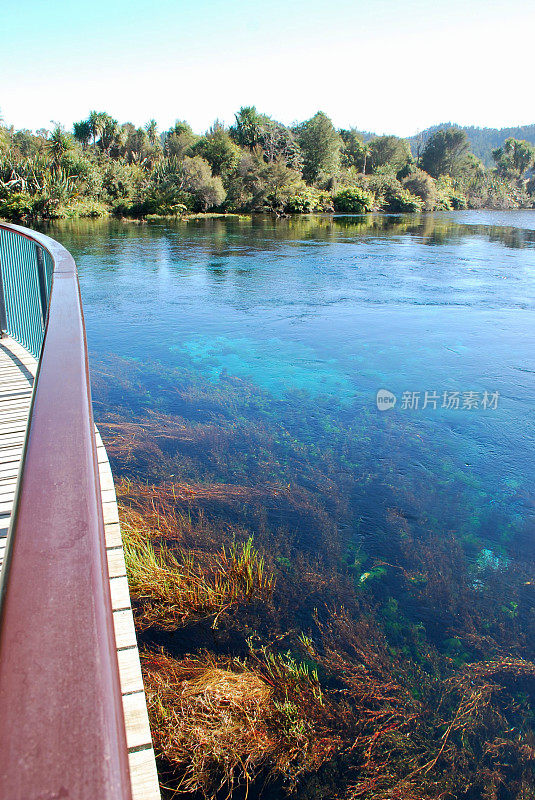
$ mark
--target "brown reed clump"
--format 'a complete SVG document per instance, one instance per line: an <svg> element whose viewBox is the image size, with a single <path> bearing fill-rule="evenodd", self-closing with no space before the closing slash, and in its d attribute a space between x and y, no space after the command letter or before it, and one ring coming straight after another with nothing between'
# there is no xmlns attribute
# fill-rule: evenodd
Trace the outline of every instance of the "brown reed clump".
<svg viewBox="0 0 535 800"><path fill-rule="evenodd" d="M332 754L333 745L327 746L321 728L324 703L315 677L291 660L274 656L258 659L253 664L234 658L218 658L208 654L176 660L159 651L145 651L142 655L143 672L156 752L169 764L175 775L177 792L200 792L205 798L215 798L223 788L230 796L240 787L248 788L250 784L261 777L264 781L279 780L291 787L304 772L316 770Z"/></svg>
<svg viewBox="0 0 535 800"><path fill-rule="evenodd" d="M264 485L260 488L225 483L200 484L174 482L152 485L138 483L134 484L130 481L124 479L118 483L117 490L118 496L129 496L133 486L135 487L136 501L148 503L154 500L172 502L176 504L183 504L217 502L225 501L229 503L238 502L251 502L282 497L288 494L284 488L279 485Z"/></svg>
<svg viewBox="0 0 535 800"><path fill-rule="evenodd" d="M534 694L535 665L495 647L490 659L460 666L424 639L415 640L417 660L393 648L371 603L325 604L330 580L341 580L322 565L302 556L280 570L275 600L226 617L226 641L242 656L245 640L254 629L257 648L241 660L216 655L219 638L214 637L214 655L176 660L151 656L151 722L164 769L174 770L167 783L183 792L197 790L211 798L221 788L242 797L250 782L259 793L266 777L279 782L276 790L280 797L338 797L342 800L461 800L525 800L535 788L535 744L529 737L530 699ZM207 618L215 625L227 609L249 599L269 600L272 583L259 592L254 568L255 552L244 528L237 532L244 544L231 546L233 523L211 518L198 509L186 510L173 485L140 487L124 481L120 492L125 503L120 513L125 537L144 568L132 576L138 628L158 627L170 630ZM430 553L427 583L414 582L413 597L439 591L455 627L448 631L467 637L472 627L469 615L481 611L460 605L469 584L457 576L458 589L449 598L438 568L433 573ZM323 685L289 655L273 654L265 644L291 647L293 653L305 651L309 664L319 667ZM319 610L298 618L311 635L298 637L295 608L303 609L301 594L309 607L317 601ZM413 572L397 570L396 577L411 589ZM438 549L437 564L449 564ZM251 711L246 698L256 696Z"/></svg>
<svg viewBox="0 0 535 800"><path fill-rule="evenodd" d="M122 478L116 485L117 498L125 508L133 508L152 518L154 511L164 516L176 517L180 520L179 530L184 527L183 522L193 515L195 520L208 518L222 520L217 524L233 528L249 528L260 533L272 524L277 528L283 528L286 545L293 547L299 545L295 555L301 550L317 557L328 558L333 565L339 549L336 527L332 525L326 512L310 493L292 485L268 482L253 486L232 483L167 481L160 484L148 483ZM199 538L198 531L194 531L192 539ZM176 534L171 533L172 538L178 538Z"/></svg>
<svg viewBox="0 0 535 800"><path fill-rule="evenodd" d="M136 624L140 630L155 626L168 631L176 630L188 621L213 617L214 628L222 613L241 602L268 599L274 590L274 578L266 569L263 559L253 545L252 537L240 545L233 543L228 549L224 547L215 555L197 554L193 551L181 549L173 551L164 543L155 544L138 530L123 526L123 542L130 592L136 602L135 607Z"/></svg>
<svg viewBox="0 0 535 800"><path fill-rule="evenodd" d="M147 494L142 490L148 487L123 479L116 485L121 525L121 529L126 536L134 540L149 540L157 543L163 541L171 546L178 546L184 549L214 553L218 552L224 543L228 548L234 540L245 541L252 535L251 530L225 519L210 519L203 509L180 504L173 492L161 493L151 491Z"/></svg>
<svg viewBox="0 0 535 800"><path fill-rule="evenodd" d="M479 736L483 730L486 734L484 740L486 753L499 752L501 748L508 746L517 751L517 756L527 752L530 760L535 761L535 750L519 736L520 730L516 731L517 737L516 743L502 737L509 727L505 713L519 710L519 705L510 692L520 685L533 685L535 681L535 663L526 660L506 657L500 660L473 663L466 666L462 672L444 683L444 698L453 702L454 712L441 738L441 746L434 758L421 769L428 773L442 757L454 738L468 743L470 736ZM495 737L494 741L489 740L488 736L493 733Z"/></svg>
<svg viewBox="0 0 535 800"><path fill-rule="evenodd" d="M533 690L535 664L524 660L510 658L470 664L449 678L443 679L406 662L396 671L384 639L371 616L353 620L344 609L332 610L327 620L317 617L317 643L304 636L303 642L326 676L342 687L333 724L344 742L339 754L346 764L346 778L357 777L338 797L348 800L386 800L417 800L475 798L479 800L499 800L503 797L525 799L535 787L535 742L524 722L529 716L528 692ZM326 696L332 701L333 691L326 690ZM497 789L508 785L507 795Z"/></svg>

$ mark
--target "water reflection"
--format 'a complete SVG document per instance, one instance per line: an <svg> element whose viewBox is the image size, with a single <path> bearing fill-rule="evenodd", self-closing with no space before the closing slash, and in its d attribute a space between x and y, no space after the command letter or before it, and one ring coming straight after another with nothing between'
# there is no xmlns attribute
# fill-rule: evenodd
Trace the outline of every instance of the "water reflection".
<svg viewBox="0 0 535 800"><path fill-rule="evenodd" d="M160 240L163 231L170 233L175 230L188 241L196 241L200 232L208 236L215 252L230 246L245 235L247 239L247 247L264 249L265 242L310 241L327 242L342 241L350 237L366 235L370 236L391 237L409 234L431 244L445 244L457 241L465 237L477 235L515 249L534 246L535 238L535 212L488 212L467 212L397 215L389 214L341 215L298 215L280 220L268 215L255 215L251 217L230 216L223 218L195 219L187 221L166 222L158 221L130 223L110 219L62 221L41 226L48 231L56 231L65 239L72 232L78 242L105 235L114 251L122 243L123 248L128 240Z"/></svg>

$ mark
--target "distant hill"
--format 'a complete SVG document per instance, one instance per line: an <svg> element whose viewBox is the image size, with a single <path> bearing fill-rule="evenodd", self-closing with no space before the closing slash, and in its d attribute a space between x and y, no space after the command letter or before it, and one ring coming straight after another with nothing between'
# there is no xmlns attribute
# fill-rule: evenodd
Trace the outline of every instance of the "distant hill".
<svg viewBox="0 0 535 800"><path fill-rule="evenodd" d="M535 124L522 126L504 128L500 129L494 128L483 128L472 126L459 126L450 122L433 126L411 137L407 137L414 155L420 145L420 151L432 134L443 127L459 127L465 131L470 142L472 151L487 166L493 165L492 151L501 146L508 137L523 139L535 145ZM367 131L361 131L360 134L366 142L375 135Z"/></svg>
<svg viewBox="0 0 535 800"><path fill-rule="evenodd" d="M471 151L489 167L492 163L492 151L502 145L507 138L512 137L525 140L535 144L535 124L498 129L494 128L483 128L472 126L456 126L452 123L444 123L432 127L408 139L414 153L416 150L418 141L425 143L429 137L439 129L446 127L461 127L467 135L471 145Z"/></svg>

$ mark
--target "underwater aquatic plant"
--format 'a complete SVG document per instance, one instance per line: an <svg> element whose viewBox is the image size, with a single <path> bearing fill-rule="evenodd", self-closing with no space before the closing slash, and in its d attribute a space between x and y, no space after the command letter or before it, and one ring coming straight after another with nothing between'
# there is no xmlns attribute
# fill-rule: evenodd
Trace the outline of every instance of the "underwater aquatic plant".
<svg viewBox="0 0 535 800"><path fill-rule="evenodd" d="M159 386L160 410L149 412L139 365L120 377L138 405L108 415L101 428L117 470L122 527L131 548L131 580L141 643L150 648L151 721L167 785L185 792L195 785L199 792L278 797L384 800L524 800L535 795L532 729L535 682L532 671L534 597L530 538L518 558L511 535L481 511L475 483L468 492L467 475L438 464L434 481L423 488L416 473L398 472L403 459L426 460L433 443L415 436L410 420L400 434L385 417L377 423L360 406L343 420L317 399L314 408L303 394L285 400L284 417L252 383L226 375L211 383L186 371L150 373ZM484 524L496 530L498 560L481 559ZM389 453L382 472L365 457L368 452ZM276 584L260 578L253 551L264 552L263 576L276 575ZM227 739L222 718L226 702L233 732ZM173 678L177 663L190 671ZM264 791L267 775L276 783Z"/></svg>
<svg viewBox="0 0 535 800"><path fill-rule="evenodd" d="M333 753L334 741L327 743L323 735L322 718L326 715L322 704L290 675L278 670L276 682L265 663L215 656L208 653L180 660L172 659L160 650L142 652L142 666L156 751L174 772L179 792L199 792L204 798L215 798L223 788L229 797L241 786L246 796L249 785L256 780L279 781L290 789L302 774L316 770Z"/></svg>
<svg viewBox="0 0 535 800"><path fill-rule="evenodd" d="M277 742L287 742L276 758L287 757L285 772L273 772L273 756L258 755L258 739L246 732L237 747L245 767L224 761L232 748L217 740L207 721L206 739L201 739L205 717L199 716L195 734L208 748L188 752L192 734L181 715L186 713L177 683L173 684L162 708L155 702L151 715L154 733L166 764L174 767L170 785L184 787L195 772L198 791L215 792L226 769L232 779L226 790L242 795L249 782L257 788L268 775L279 782L280 797L292 792L306 798L314 781L325 797L418 800L463 797L469 789L475 799L487 800L486 787L510 785L509 794L496 796L521 800L534 784L529 727L535 668L528 660L506 655L511 642L522 643L510 621L499 623L500 605L485 606L494 576L483 591L467 569L460 569L457 542L431 540L425 545L405 540L401 564L366 559L366 564L385 568L380 583L401 598L407 594L417 601L414 609L434 608L440 599L443 631L436 642L411 620L393 594L383 603L384 588L367 592L343 590L343 576L324 563L293 551L293 570L280 563L274 552L267 574L278 565L277 586L269 582L260 593L255 550L245 528L240 531L241 545L233 544L234 523L212 519L171 485L145 486L123 480L119 487L123 528L137 559L145 564L148 574L131 572L138 630L150 636L150 625L170 630L203 622L210 628L230 603L240 604L240 614L225 615L222 627L233 634L225 640L240 652L229 671L249 670L270 689L270 725L275 725ZM486 650L497 655L491 660L475 660L468 650L488 619ZM228 670L231 656L222 657L215 637L210 655L219 670ZM307 751L312 719L317 752ZM262 741L275 748L273 727ZM298 612L309 628L292 626ZM339 568L347 571L347 590L354 585L345 561ZM338 606L324 601L337 590ZM456 640L463 659L446 644ZM250 614L247 598L256 599L254 615ZM179 661L202 657L186 652ZM187 741L179 755L172 749Z"/></svg>
<svg viewBox="0 0 535 800"><path fill-rule="evenodd" d="M141 630L154 626L167 630L174 630L193 618L205 618L213 616L213 625L217 625L220 615L237 603L269 598L273 591L274 577L266 571L263 559L254 547L251 538L241 545L233 543L227 552L224 546L217 555L209 558L183 549L171 551L165 543L156 544L123 527L123 541L126 565L131 595L136 602L134 611L137 625Z"/></svg>

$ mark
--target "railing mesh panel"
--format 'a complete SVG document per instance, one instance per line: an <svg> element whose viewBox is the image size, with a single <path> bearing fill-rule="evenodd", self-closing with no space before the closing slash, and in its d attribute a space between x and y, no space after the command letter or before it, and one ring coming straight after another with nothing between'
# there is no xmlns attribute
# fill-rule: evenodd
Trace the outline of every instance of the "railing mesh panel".
<svg viewBox="0 0 535 800"><path fill-rule="evenodd" d="M14 231L0 229L0 267L5 309L5 324L7 333L38 359L43 341L48 301L52 281L53 261L49 253L39 245Z"/></svg>

